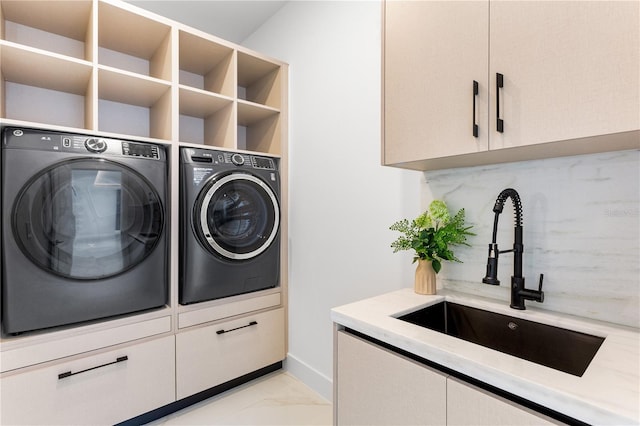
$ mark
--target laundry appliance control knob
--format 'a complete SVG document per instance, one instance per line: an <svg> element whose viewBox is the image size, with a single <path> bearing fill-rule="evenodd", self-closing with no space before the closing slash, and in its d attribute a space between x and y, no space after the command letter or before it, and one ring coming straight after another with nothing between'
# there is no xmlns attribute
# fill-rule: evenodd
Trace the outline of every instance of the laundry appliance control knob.
<svg viewBox="0 0 640 426"><path fill-rule="evenodd" d="M104 152L107 148L107 144L105 140L96 138L89 138L85 140L85 146L88 151L96 153L100 153Z"/></svg>
<svg viewBox="0 0 640 426"><path fill-rule="evenodd" d="M243 156L240 154L234 154L233 156L232 154L231 160L233 164L238 166L243 165L245 161Z"/></svg>

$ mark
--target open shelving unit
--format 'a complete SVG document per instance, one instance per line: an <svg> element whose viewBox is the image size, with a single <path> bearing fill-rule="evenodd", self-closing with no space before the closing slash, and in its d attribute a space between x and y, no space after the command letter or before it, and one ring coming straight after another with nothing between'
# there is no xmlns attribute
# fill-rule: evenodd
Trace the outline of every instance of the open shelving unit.
<svg viewBox="0 0 640 426"><path fill-rule="evenodd" d="M285 141L282 116L286 115L287 65L223 40L116 0L29 1L0 0L0 117L3 121L62 127L81 132L88 131L163 140L169 143L184 143L281 155Z"/></svg>

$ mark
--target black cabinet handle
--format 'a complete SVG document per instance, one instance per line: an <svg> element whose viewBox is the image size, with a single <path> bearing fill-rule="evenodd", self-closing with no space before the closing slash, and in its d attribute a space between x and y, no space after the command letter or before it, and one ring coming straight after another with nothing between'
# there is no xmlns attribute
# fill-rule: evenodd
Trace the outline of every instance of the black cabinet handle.
<svg viewBox="0 0 640 426"><path fill-rule="evenodd" d="M69 371L62 373L58 374L58 379L61 380L68 377L101 368L118 363L123 362L128 360L128 356L121 356L123 357L118 357L115 361L104 364L79 371L75 372Z"/></svg>
<svg viewBox="0 0 640 426"><path fill-rule="evenodd" d="M473 127L472 131L475 138L477 138L479 133L479 128L477 124L476 123L476 99L479 92L479 86L478 82L474 80L473 83Z"/></svg>
<svg viewBox="0 0 640 426"><path fill-rule="evenodd" d="M500 117L500 94L501 90L504 86L503 75L499 73L496 73L496 106L497 128L497 132L504 133L504 121Z"/></svg>
<svg viewBox="0 0 640 426"><path fill-rule="evenodd" d="M222 329L215 332L219 335L226 333L227 333L241 329L253 326L258 324L257 321L251 321L249 324L231 329L227 330Z"/></svg>

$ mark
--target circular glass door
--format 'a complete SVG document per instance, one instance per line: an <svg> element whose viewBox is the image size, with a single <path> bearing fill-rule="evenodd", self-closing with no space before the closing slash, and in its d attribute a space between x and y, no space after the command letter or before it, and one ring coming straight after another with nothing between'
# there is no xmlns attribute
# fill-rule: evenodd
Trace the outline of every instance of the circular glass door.
<svg viewBox="0 0 640 426"><path fill-rule="evenodd" d="M234 173L214 178L205 186L196 205L194 221L205 246L211 251L229 259L236 260L250 259L258 255L268 248L275 238L279 228L280 211L277 199L272 189L260 179L247 173Z"/></svg>
<svg viewBox="0 0 640 426"><path fill-rule="evenodd" d="M24 254L40 267L57 275L80 280L101 279L119 274L137 265L151 253L159 241L164 223L162 202L158 193L142 175L123 165L103 159L75 159L59 163L41 172L23 187L15 201L12 217L12 225L15 238Z"/></svg>

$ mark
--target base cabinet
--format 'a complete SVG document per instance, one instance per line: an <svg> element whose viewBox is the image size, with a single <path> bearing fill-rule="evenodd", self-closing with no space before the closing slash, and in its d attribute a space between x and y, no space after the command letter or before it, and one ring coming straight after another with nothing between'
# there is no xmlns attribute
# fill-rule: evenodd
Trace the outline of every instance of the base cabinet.
<svg viewBox="0 0 640 426"><path fill-rule="evenodd" d="M334 405L335 425L466 425L515 426L564 424L553 419L454 378L401 355L344 331L337 331L335 336Z"/></svg>
<svg viewBox="0 0 640 426"><path fill-rule="evenodd" d="M85 424L89 421L93 424L112 424L120 422L175 401L175 377L173 373L175 360L174 336L162 338L32 370L22 373L18 372L2 377L0 384L1 397L0 424L12 425L59 424Z"/></svg>
<svg viewBox="0 0 640 426"><path fill-rule="evenodd" d="M504 425L534 426L545 425L559 425L564 424L550 418L492 394L486 391L450 377L447 380L447 425L454 425L458 426L469 425L483 426Z"/></svg>
<svg viewBox="0 0 640 426"><path fill-rule="evenodd" d="M280 308L221 323L202 327L176 334L176 356L177 398L181 399L283 360L285 356L284 317L284 309Z"/></svg>
<svg viewBox="0 0 640 426"><path fill-rule="evenodd" d="M442 425L446 423L446 376L404 357L343 332L337 332L337 355L334 405L336 413L335 425Z"/></svg>

